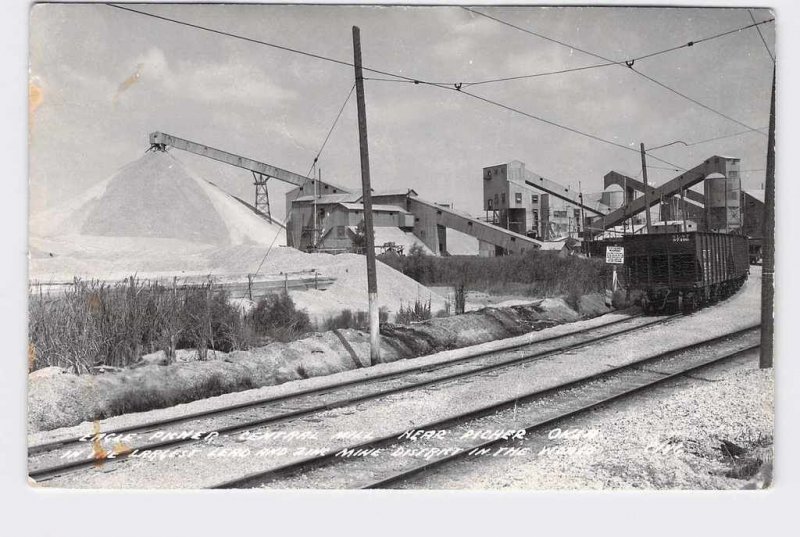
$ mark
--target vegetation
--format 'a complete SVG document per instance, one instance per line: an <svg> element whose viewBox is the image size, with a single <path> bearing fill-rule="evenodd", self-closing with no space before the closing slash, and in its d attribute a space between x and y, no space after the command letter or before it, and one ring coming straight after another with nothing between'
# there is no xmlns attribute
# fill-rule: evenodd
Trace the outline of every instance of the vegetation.
<svg viewBox="0 0 800 537"><path fill-rule="evenodd" d="M352 239L353 251L357 253L363 253L366 247L366 237L365 222L363 219L357 224L354 235Z"/></svg>
<svg viewBox="0 0 800 537"><path fill-rule="evenodd" d="M354 312L349 309L343 309L341 313L333 317L329 317L324 323L323 330L346 329L354 329L366 331L369 329L369 321L368 312L362 311L358 311ZM383 323L387 322L389 313L385 307L379 308L379 323Z"/></svg>
<svg viewBox="0 0 800 537"><path fill-rule="evenodd" d="M427 303L422 301L418 298L413 305L409 304L407 306L402 304L395 318L395 323L406 325L415 322L431 319L431 300L429 299Z"/></svg>
<svg viewBox="0 0 800 537"><path fill-rule="evenodd" d="M247 317L248 323L258 336L267 336L272 339L285 342L295 339L300 335L310 331L312 325L308 315L305 311L296 309L293 301L286 291L282 293L268 296L261 299Z"/></svg>
<svg viewBox="0 0 800 537"><path fill-rule="evenodd" d="M230 302L228 294L210 282L192 287L167 286L159 282L143 281L131 277L112 286L104 282L75 280L63 294L32 293L29 302L29 369L34 370L49 366L59 366L81 373L91 372L100 367L124 367L139 361L142 355L162 350L171 361L177 348L197 349L201 359L205 359L208 348L224 352L249 348L266 340L289 341L312 328L307 312L297 310L288 294L271 295L261 299L250 313L246 314Z"/></svg>
<svg viewBox="0 0 800 537"><path fill-rule="evenodd" d="M182 388L180 384L174 386L160 387L145 385L130 385L115 392L101 415L97 416L96 420L127 413L148 411L157 408L164 408L205 398L251 389L256 387L250 379L244 378L228 378L216 372L197 385L188 390Z"/></svg>
<svg viewBox="0 0 800 537"><path fill-rule="evenodd" d="M382 255L378 258L383 262L424 285L448 285L484 291L495 294L519 294L531 296L576 296L605 289L606 283L610 278L610 268L600 259L588 259L574 256L562 257L556 252L529 251L523 254L498 257L452 256L438 257L425 255L419 247L413 247L407 256ZM455 313L459 312L458 302Z"/></svg>

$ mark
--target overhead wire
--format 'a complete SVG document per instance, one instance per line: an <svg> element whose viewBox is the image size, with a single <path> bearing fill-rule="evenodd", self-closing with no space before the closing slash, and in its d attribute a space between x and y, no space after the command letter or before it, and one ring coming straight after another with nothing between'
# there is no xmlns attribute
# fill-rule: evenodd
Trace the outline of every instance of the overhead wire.
<svg viewBox="0 0 800 537"><path fill-rule="evenodd" d="M351 87L349 92L345 100L341 106L319 150L315 156L307 174L307 177L313 171L329 139L339 120L355 89L355 82Z"/></svg>
<svg viewBox="0 0 800 537"><path fill-rule="evenodd" d="M313 160L312 164L305 176L310 177L312 172L318 163L319 158L339 120L344 110L350 99L355 88L355 82L351 87L351 88L345 100L339 110L321 146ZM259 273L264 263L272 249L277 239L279 234L276 234L263 257L254 273L255 276Z"/></svg>
<svg viewBox="0 0 800 537"><path fill-rule="evenodd" d="M458 90L454 88L439 86L439 87L457 92L483 102L527 117L590 139L639 154L640 150L620 143L609 140L551 120L523 111L519 109L464 90ZM678 165L655 156L651 155L653 159L677 168L684 169Z"/></svg>
<svg viewBox="0 0 800 537"><path fill-rule="evenodd" d="M768 46L764 37L759 27L756 26L759 36L769 56L773 63L775 63L775 57ZM747 9L749 14L755 24L756 20L751 10Z"/></svg>
<svg viewBox="0 0 800 537"><path fill-rule="evenodd" d="M630 66L631 71L632 71L653 83L699 106L728 120L746 128L763 136L767 136L766 134L736 119L713 108L653 78Z"/></svg>
<svg viewBox="0 0 800 537"><path fill-rule="evenodd" d="M350 67L354 67L354 63L350 62L273 43L240 35L196 24L135 9L129 7L111 3L106 3L107 6L172 23L181 25L196 29L269 47L340 65ZM363 70L394 77L401 78L411 81L414 80L408 77L362 66Z"/></svg>
<svg viewBox="0 0 800 537"><path fill-rule="evenodd" d="M593 52L585 50L573 45L521 27L487 14L462 5L462 9L534 36L580 52L616 65L624 65L640 76L696 104L711 112L761 134L765 136L767 135L719 111L700 102L633 68L636 59L618 62ZM675 50L735 33L762 24L775 20L771 19L728 31L687 43L687 44L640 57L639 59L644 59Z"/></svg>
<svg viewBox="0 0 800 537"><path fill-rule="evenodd" d="M589 65L570 69L491 79L475 82L464 82L464 86L469 86L497 82L501 82L559 74L617 65L632 65L637 61L648 59L715 39L754 27L771 22L775 19L760 22L752 21L755 23L710 36L693 40L686 43L625 60L617 61L610 60L593 53L537 33L530 31L484 13L462 6L467 11L483 16L500 23L543 39L551 41L563 46L568 46L586 54L605 60L603 63Z"/></svg>
<svg viewBox="0 0 800 537"><path fill-rule="evenodd" d="M726 135L718 136L697 141L693 142L686 143L686 147L690 147L710 142L734 137L739 136L744 134L748 134L755 131L749 129L748 130L740 131ZM662 149L665 147L655 147L646 151L648 152L656 150ZM768 127L762 127L755 130L760 131L765 129Z"/></svg>
<svg viewBox="0 0 800 537"><path fill-rule="evenodd" d="M431 86L458 92L484 102L573 133L613 146L638 153L639 150L556 122L520 110L511 106L471 93L462 90L461 83L451 84L447 83L431 82L364 66L363 70L401 79L411 83ZM105 4L114 8L197 29L289 52L350 67L354 67L352 63L296 49L203 26L111 3ZM666 164L680 168L680 166L655 156L650 157Z"/></svg>

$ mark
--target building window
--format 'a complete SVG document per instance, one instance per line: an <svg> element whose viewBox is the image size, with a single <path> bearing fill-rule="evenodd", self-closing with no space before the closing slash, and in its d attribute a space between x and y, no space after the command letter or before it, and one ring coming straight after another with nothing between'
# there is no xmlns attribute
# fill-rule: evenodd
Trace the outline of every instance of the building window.
<svg viewBox="0 0 800 537"><path fill-rule="evenodd" d="M522 202L522 193L518 192L516 193L515 194L515 201L517 204L521 204Z"/></svg>
<svg viewBox="0 0 800 537"><path fill-rule="evenodd" d="M531 203L533 204L537 204L539 200L539 196L535 194L532 194L531 197Z"/></svg>
<svg viewBox="0 0 800 537"><path fill-rule="evenodd" d="M501 206L505 206L506 202L506 195L505 193L501 193Z"/></svg>
<svg viewBox="0 0 800 537"><path fill-rule="evenodd" d="M564 211L555 211L553 212L553 216L556 218L566 218L567 216L567 211L563 210Z"/></svg>
<svg viewBox="0 0 800 537"><path fill-rule="evenodd" d="M488 210L492 210L493 208L493 202L492 198L490 198L487 200L487 204Z"/></svg>

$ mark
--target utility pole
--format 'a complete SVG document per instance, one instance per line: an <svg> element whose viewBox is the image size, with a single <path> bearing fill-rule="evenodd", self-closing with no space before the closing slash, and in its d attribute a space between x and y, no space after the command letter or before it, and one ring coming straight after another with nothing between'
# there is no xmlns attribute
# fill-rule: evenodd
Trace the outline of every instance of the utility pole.
<svg viewBox="0 0 800 537"><path fill-rule="evenodd" d="M377 290L376 267L373 226L367 127L363 80L360 35L360 30L357 26L353 26L352 31L353 38L355 78L357 102L360 152L360 158L362 181L364 216L366 247L369 321L370 329L370 365L377 363L380 357L379 319L379 313L377 301Z"/></svg>
<svg viewBox="0 0 800 537"><path fill-rule="evenodd" d="M776 74L774 65L773 70L767 155L766 170L764 239L763 246L761 304L761 328L760 369L772 368L773 356L774 314L773 310L774 288L774 270L775 186L774 176L775 170L775 156L774 152L775 138L775 78Z"/></svg>
<svg viewBox="0 0 800 537"><path fill-rule="evenodd" d="M645 194L645 207L646 225L647 235L651 234L650 199L647 172L645 148L643 143L640 143L641 158L643 174L643 178Z"/></svg>
<svg viewBox="0 0 800 537"><path fill-rule="evenodd" d="M685 196L684 194L686 190L682 187L680 192L681 198L681 212L683 224L683 232L687 232L686 213L686 207Z"/></svg>
<svg viewBox="0 0 800 537"><path fill-rule="evenodd" d="M586 227L586 222L584 208L584 201L582 191L582 185L580 180L579 182L579 198L581 206L580 209L580 224L584 242L588 244L589 240L589 233ZM588 252L588 245L587 250Z"/></svg>

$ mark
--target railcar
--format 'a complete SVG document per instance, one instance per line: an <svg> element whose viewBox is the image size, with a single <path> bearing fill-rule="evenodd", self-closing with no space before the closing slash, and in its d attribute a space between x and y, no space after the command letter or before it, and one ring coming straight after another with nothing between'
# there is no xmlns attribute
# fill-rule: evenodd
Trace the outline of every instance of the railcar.
<svg viewBox="0 0 800 537"><path fill-rule="evenodd" d="M700 232L684 232L626 236L622 242L625 249L625 264L630 289L642 290L641 305L646 313L680 309L689 312L731 295L739 289L749 275L749 254L747 237L742 235Z"/></svg>

